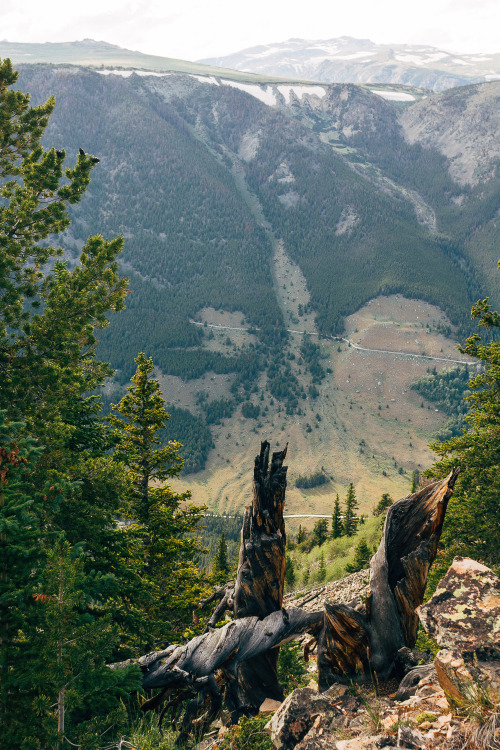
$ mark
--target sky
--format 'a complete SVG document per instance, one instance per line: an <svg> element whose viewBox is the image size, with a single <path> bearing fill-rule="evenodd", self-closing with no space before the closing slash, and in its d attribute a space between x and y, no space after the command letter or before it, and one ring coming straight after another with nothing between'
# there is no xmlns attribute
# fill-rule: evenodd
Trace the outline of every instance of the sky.
<svg viewBox="0 0 500 750"><path fill-rule="evenodd" d="M89 38L105 41L145 53L191 60L228 54L255 45L284 41L293 37L309 39L329 39L345 35L385 44L425 44L454 52L500 53L500 0L420 0L412 2L401 0L336 0L252 0L246 3L230 0L96 0L74 3L67 0L0 0L0 38L13 42L62 42Z"/></svg>

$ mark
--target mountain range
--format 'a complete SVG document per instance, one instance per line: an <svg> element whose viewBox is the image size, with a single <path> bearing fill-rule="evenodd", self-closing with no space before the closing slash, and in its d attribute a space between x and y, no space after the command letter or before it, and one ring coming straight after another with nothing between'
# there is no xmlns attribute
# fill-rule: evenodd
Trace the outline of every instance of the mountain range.
<svg viewBox="0 0 500 750"><path fill-rule="evenodd" d="M500 303L500 280L495 270L500 247L498 145L500 82L476 84L437 93L394 84L317 84L229 77L199 66L195 72L149 72L132 67L92 69L71 64L21 64L19 88L31 93L34 104L55 93L56 107L45 137L46 145L66 149L68 165L74 161L79 147L101 158L84 201L73 210L71 226L63 238L67 263L73 263L88 234L125 235L122 271L131 279L126 311L113 318L100 343L100 353L118 369L116 379L106 387L105 399L116 401L134 369L133 357L142 349L154 358L172 417L166 435L184 442L187 473L180 482L213 509L240 508L248 499L248 470L260 437L289 440L298 461L289 476L322 471L328 480L315 490L290 489L291 511L328 512L333 495L354 481L364 509L382 488L395 494L406 491L413 470L433 461L427 443L447 416L411 389L411 382L433 367L440 370L462 359L454 342L472 330L468 312L475 299L489 295L496 308Z"/></svg>
<svg viewBox="0 0 500 750"><path fill-rule="evenodd" d="M468 54L454 53L425 45L387 44L376 44L367 39L359 39L344 36L325 40L309 40L294 38L282 42L248 48L229 55L201 60L204 64L215 65L258 74L302 78L325 82L396 83L440 91L452 87L500 78L500 54Z"/></svg>

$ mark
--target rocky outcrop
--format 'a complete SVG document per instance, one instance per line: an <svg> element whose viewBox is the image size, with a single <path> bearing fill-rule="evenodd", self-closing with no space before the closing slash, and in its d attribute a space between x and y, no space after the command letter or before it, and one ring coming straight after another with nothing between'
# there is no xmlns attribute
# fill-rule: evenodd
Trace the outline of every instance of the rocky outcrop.
<svg viewBox="0 0 500 750"><path fill-rule="evenodd" d="M346 686L334 686L336 691L319 694L310 688L296 689L288 696L266 726L266 730L269 734L277 750L291 750L304 740L307 746L307 741L317 736L330 734L332 727L337 726L338 722L343 723L346 716L353 716L359 706L360 701L348 693Z"/></svg>
<svg viewBox="0 0 500 750"><path fill-rule="evenodd" d="M496 661L489 662L476 660L468 664L458 652L443 650L436 655L434 662L439 682L453 706L473 703L496 704L500 703L500 662Z"/></svg>
<svg viewBox="0 0 500 750"><path fill-rule="evenodd" d="M439 583L434 595L426 605L420 607L417 611L423 626L428 634L432 636L442 648L462 653L466 657L475 654L479 657L484 656L490 659L500 659L500 581L489 568L471 559L456 557L445 576Z"/></svg>
<svg viewBox="0 0 500 750"><path fill-rule="evenodd" d="M323 607L326 602L334 602L349 606L355 609L364 609L363 601L367 598L370 590L369 585L369 570L365 569L349 575L339 580L328 583L311 591L296 591L284 597L284 606L304 609L306 611L314 611Z"/></svg>
<svg viewBox="0 0 500 750"><path fill-rule="evenodd" d="M486 724L500 702L500 661L497 657L499 642L498 599L499 581L487 567L468 559L456 558L431 600L419 610L419 615L429 633L444 647L432 662L423 664L431 652L413 651L407 648L400 649L396 661L399 674L405 676L398 686L396 679L383 682L374 677L372 684L334 684L326 692L318 693L313 683L308 687L295 690L278 706L265 727L277 750L378 750L385 747L420 749L456 750L460 748L490 748L498 746L500 730L488 723L489 742L476 741L474 733ZM360 577L337 583L344 585L346 597L351 595L357 586L364 583ZM473 707L475 719L465 717L454 708L468 704ZM325 595L325 588L309 593L311 606L317 606L317 600ZM484 708L486 723L478 724L476 719ZM215 739L202 750L214 750L217 743Z"/></svg>
<svg viewBox="0 0 500 750"><path fill-rule="evenodd" d="M500 702L500 581L489 568L471 559L456 557L445 576L439 583L434 595L425 606L419 607L418 614L426 632L434 638L443 649L436 656L434 662L439 682L452 706L471 704L491 705Z"/></svg>

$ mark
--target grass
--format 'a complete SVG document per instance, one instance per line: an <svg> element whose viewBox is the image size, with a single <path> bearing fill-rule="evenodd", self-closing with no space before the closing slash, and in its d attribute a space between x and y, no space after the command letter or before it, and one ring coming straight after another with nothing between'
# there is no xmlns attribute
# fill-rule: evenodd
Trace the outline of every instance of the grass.
<svg viewBox="0 0 500 750"><path fill-rule="evenodd" d="M255 717L241 717L238 725L232 727L224 737L222 742L219 746L220 750L273 750L273 744L270 737L263 729L269 720L269 715L258 715Z"/></svg>
<svg viewBox="0 0 500 750"><path fill-rule="evenodd" d="M372 549L377 546L380 540L380 518L368 518L363 525L359 526L357 532L354 536L327 540L321 547L314 547L309 553L301 552L295 549L290 554L296 569L296 589L300 588L304 571L309 569L311 572L308 584L312 587L319 585L318 576L320 557L324 555L326 566L326 577L324 583L338 580L346 575L345 566L353 561L355 547L361 538L364 538Z"/></svg>
<svg viewBox="0 0 500 750"><path fill-rule="evenodd" d="M133 726L127 740L137 750L173 750L175 746L175 741L177 736L177 732L170 728L166 728L161 732L158 727L158 717L155 711L139 719Z"/></svg>
<svg viewBox="0 0 500 750"><path fill-rule="evenodd" d="M145 70L159 72L174 72L210 76L220 76L228 79L259 84L283 83L304 84L318 83L323 86L324 83L301 79L292 79L248 73L189 61L141 53L95 41L89 40L87 42L65 43L57 44L0 42L0 57L10 57L16 64L27 63L71 64L95 68L119 68Z"/></svg>

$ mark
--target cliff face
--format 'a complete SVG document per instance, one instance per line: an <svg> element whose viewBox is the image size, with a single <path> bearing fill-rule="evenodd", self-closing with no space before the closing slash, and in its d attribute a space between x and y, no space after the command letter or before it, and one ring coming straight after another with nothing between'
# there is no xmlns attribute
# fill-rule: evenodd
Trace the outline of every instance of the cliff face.
<svg viewBox="0 0 500 750"><path fill-rule="evenodd" d="M400 120L405 136L409 143L418 143L427 148L437 148L448 160L450 173L454 180L461 185L476 185L480 182L488 181L494 177L500 160L500 143L498 137L500 126L500 80L489 83L445 92L437 96L422 100L406 110Z"/></svg>

